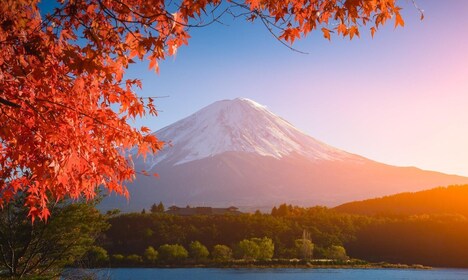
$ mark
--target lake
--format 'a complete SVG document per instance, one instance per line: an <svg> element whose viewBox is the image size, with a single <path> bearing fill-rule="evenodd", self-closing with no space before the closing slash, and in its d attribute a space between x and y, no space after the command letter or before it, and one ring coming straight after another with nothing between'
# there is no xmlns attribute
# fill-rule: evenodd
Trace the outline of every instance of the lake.
<svg viewBox="0 0 468 280"><path fill-rule="evenodd" d="M86 271L99 276L98 279L128 280L132 279L145 280L155 279L160 280L177 280L181 279L202 280L212 279L221 280L243 280L247 279L252 280L312 280L316 279L325 280L361 280L365 279L394 280L468 280L468 269L442 269L422 270L400 269L228 269L194 268L161 269L149 268L117 268L115 269L89 270Z"/></svg>

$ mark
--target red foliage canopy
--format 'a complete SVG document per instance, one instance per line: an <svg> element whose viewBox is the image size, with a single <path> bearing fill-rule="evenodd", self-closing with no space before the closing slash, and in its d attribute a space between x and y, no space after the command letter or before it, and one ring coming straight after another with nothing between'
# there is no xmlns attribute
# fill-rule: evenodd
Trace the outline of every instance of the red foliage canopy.
<svg viewBox="0 0 468 280"><path fill-rule="evenodd" d="M133 179L135 174L129 150L138 146L139 155L158 151L163 145L145 126L138 129L129 125L128 121L148 114L153 115L157 113L151 98L144 99L137 96L133 90L142 84L137 80L123 80L124 71L135 58L150 60L150 68L158 70L158 61L175 54L178 47L187 44L189 26L203 25L206 19L217 21L218 17L226 13L245 15L248 20L261 20L278 40L290 43L319 27L325 38L330 39L331 31L348 38L359 36L360 27L368 25L373 35L377 27L394 17L396 26L404 24L394 0L246 0L242 2L214 0L185 0L168 2L163 0L63 0L55 2L56 8L49 14L41 13L37 0L1 0L0 5L0 204L8 203L19 192L26 193L30 217L45 219L49 216L48 203L67 198L94 197L99 186L116 193L128 195L124 183Z"/></svg>

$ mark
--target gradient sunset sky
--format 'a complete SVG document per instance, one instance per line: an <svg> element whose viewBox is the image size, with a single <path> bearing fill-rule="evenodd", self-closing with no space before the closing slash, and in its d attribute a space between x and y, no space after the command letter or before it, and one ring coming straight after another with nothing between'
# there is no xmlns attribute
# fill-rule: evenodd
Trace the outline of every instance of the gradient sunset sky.
<svg viewBox="0 0 468 280"><path fill-rule="evenodd" d="M418 10L412 6L411 1L401 1L406 27L393 29L393 21L371 38L369 32L362 30L360 39L352 40L334 37L329 43L319 31L295 43L294 47L309 54L305 55L294 52L283 46L272 37L261 23L250 23L240 19L222 18L225 25L215 24L204 28L191 30L189 45L180 48L176 58L171 58L161 64L159 76L148 70L146 63L139 63L130 69L128 76L140 78L143 82L142 96L171 96L157 101L158 109L162 110L159 117L139 121L136 125L145 125L156 130L176 121L217 100L244 97L255 100L308 134L335 147L385 163L400 166L416 166L421 168L468 176L468 0L417 0L418 5L424 10L425 19L420 22Z"/></svg>

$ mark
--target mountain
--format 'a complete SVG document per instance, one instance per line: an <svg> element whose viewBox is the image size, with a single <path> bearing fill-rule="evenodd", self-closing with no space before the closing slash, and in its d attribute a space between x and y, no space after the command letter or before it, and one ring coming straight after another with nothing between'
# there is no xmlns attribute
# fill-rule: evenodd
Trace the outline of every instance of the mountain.
<svg viewBox="0 0 468 280"><path fill-rule="evenodd" d="M383 164L337 149L308 136L280 117L272 113L265 107L249 99L239 98L232 100L218 101L179 121L160 130L155 133L158 138L169 143L162 151L153 156L148 156L146 162L141 159L135 162L136 169L159 173L159 178L140 176L129 188L131 197L128 203L124 198L112 197L105 199L100 208L106 209L118 207L125 211L137 211L161 200L167 205L199 205L222 206L233 205L246 209L270 209L273 205L285 202L303 206L319 204L324 205L337 205L344 202L408 191L416 191L442 185L457 184L468 184L468 178L429 171L424 171L414 167L397 167Z"/></svg>
<svg viewBox="0 0 468 280"><path fill-rule="evenodd" d="M243 98L238 98L233 100L225 100L216 102L188 117L156 132L157 136L161 139L169 142L172 147L167 149L153 157L143 165L147 168L151 168L160 163L166 163L172 165L178 165L220 155L227 152L242 152L276 159L280 159L295 154L299 155L311 160L327 160L331 161L340 160L361 160L362 158L337 149L320 142L305 134L286 121L270 112L263 106L251 100Z"/></svg>
<svg viewBox="0 0 468 280"><path fill-rule="evenodd" d="M353 214L370 215L421 215L425 214L434 215L442 215L446 214L453 215L462 215L468 218L468 185L460 185L458 186L440 187L423 191L411 193L404 193L361 201L352 202L343 204L334 208L336 211Z"/></svg>

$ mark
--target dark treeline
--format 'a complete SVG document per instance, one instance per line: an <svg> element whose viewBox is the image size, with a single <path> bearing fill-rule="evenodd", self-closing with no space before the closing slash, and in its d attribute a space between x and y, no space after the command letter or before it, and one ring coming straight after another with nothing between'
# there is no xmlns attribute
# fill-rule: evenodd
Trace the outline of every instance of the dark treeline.
<svg viewBox="0 0 468 280"><path fill-rule="evenodd" d="M335 212L323 207L317 207L306 209L284 205L280 208L289 208L288 212L280 215L260 214L226 215L214 216L180 216L157 213L143 214L136 213L120 215L110 220L111 228L107 231L103 246L111 254L140 254L149 246L158 247L165 244L179 244L186 247L193 241L199 241L210 249L217 244L221 244L233 247L240 241L247 238L266 237L272 239L275 245L275 257L296 257L295 241L301 237L304 230L310 233L315 246L314 255L321 258L320 250L334 245L340 245L351 240L355 236L356 228L369 223L370 219L366 217L354 216Z"/></svg>
<svg viewBox="0 0 468 280"><path fill-rule="evenodd" d="M298 258L298 241L307 231L313 244L313 258L331 258L330 248L344 248L350 257L375 262L386 262L451 267L468 267L468 220L462 215L451 214L443 215L392 215L366 216L344 213L323 207L301 208L283 204L279 208L274 208L270 214L253 214L210 216L182 216L170 215L158 212L123 214L109 219L111 226L99 243L108 253L111 260L113 255L122 258L129 256L144 259L145 253L150 248L156 251L164 245L179 245L188 250L196 240L210 252L218 245L224 245L235 253L241 241L248 239L263 238L271 239L274 246L273 258L281 259Z"/></svg>
<svg viewBox="0 0 468 280"><path fill-rule="evenodd" d="M430 266L443 267L468 267L468 221L465 216L457 215L421 215L417 216L394 218L375 218L374 222L362 228L356 234L354 241L346 243L345 247L350 255L357 258L361 258L370 261L385 261L393 263L399 263L422 264Z"/></svg>

